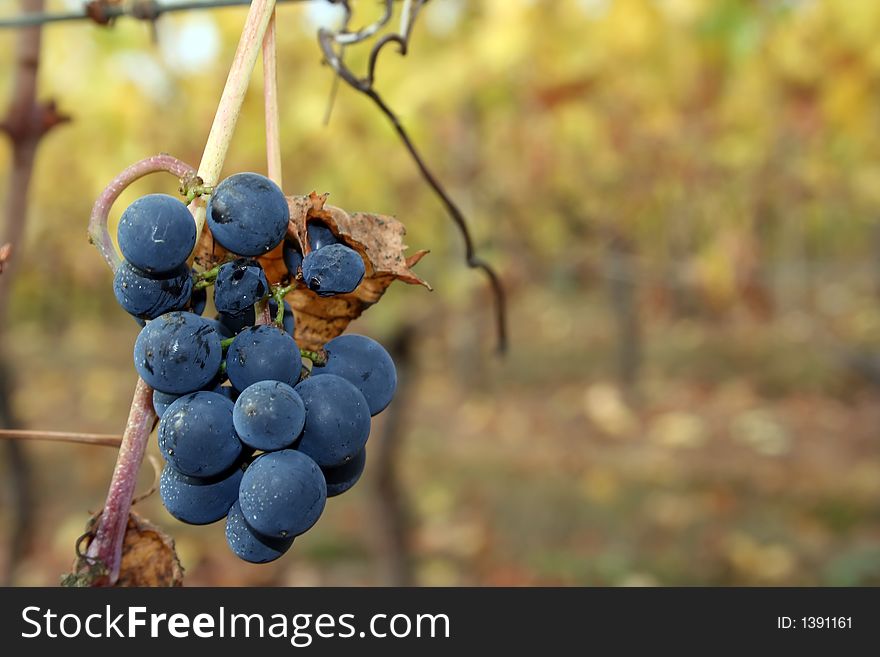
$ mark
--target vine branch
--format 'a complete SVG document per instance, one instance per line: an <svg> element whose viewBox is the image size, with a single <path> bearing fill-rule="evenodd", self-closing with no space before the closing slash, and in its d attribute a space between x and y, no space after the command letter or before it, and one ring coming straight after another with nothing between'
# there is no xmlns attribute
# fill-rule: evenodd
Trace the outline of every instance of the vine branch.
<svg viewBox="0 0 880 657"><path fill-rule="evenodd" d="M401 26L398 32L387 34L377 40L371 49L365 78L360 78L344 63L340 47L363 41L376 34L390 21L393 10L393 0L385 0L385 12L376 22L354 33L348 31L348 24L351 18L351 11L348 0L342 0L346 14L342 29L338 31L319 29L318 38L325 59L337 75L351 87L369 98L390 122L421 175L442 203L447 213L458 228L464 241L466 262L469 268L481 270L489 280L495 304L497 347L500 354L507 351L507 317L505 292L499 276L491 265L478 256L464 214L431 170L397 115L375 88L376 68L380 52L389 44L396 43L400 55L405 56L408 50L411 34L420 11L429 0L405 0L401 16ZM340 46L339 52L333 46Z"/></svg>
<svg viewBox="0 0 880 657"><path fill-rule="evenodd" d="M120 447L122 440L119 436L107 434L77 433L31 430L0 429L0 440L40 441L69 443L113 447Z"/></svg>

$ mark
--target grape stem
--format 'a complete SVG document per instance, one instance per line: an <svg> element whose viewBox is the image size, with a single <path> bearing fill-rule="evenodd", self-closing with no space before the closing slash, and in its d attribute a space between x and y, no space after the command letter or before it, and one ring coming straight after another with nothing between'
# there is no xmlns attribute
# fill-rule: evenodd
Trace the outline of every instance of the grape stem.
<svg viewBox="0 0 880 657"><path fill-rule="evenodd" d="M188 164L168 154L159 154L136 162L119 173L104 190L93 205L88 230L90 242L96 246L110 268L114 273L122 261L115 248L108 229L108 218L111 207L125 189L135 181L149 174L166 171L182 180L195 176L195 170Z"/></svg>
<svg viewBox="0 0 880 657"><path fill-rule="evenodd" d="M92 586L112 586L119 577L122 544L129 517L138 472L143 459L148 439L157 419L152 406L152 389L138 376L127 425L123 434L118 456L107 498L93 538L86 553L86 564L77 564L82 566L97 562L104 565L106 573L98 577L92 582Z"/></svg>
<svg viewBox="0 0 880 657"><path fill-rule="evenodd" d="M219 274L220 269L223 263L219 263L210 269L194 274L193 278L194 280L194 290L203 289L212 286L215 282Z"/></svg>
<svg viewBox="0 0 880 657"><path fill-rule="evenodd" d="M283 189L282 176L282 160L281 156L277 83L276 23L274 10L265 34L262 47L262 55L264 79L264 93L267 169L268 177Z"/></svg>
<svg viewBox="0 0 880 657"><path fill-rule="evenodd" d="M300 349L301 356L311 361L315 366L324 366L327 362L327 356L325 350L313 351L304 349Z"/></svg>
<svg viewBox="0 0 880 657"><path fill-rule="evenodd" d="M276 304L276 315L273 322L279 327L283 327L284 307L284 300L286 296L295 286L294 285L284 286L278 285L273 288L271 296Z"/></svg>
<svg viewBox="0 0 880 657"><path fill-rule="evenodd" d="M198 175L206 186L213 187L217 185L250 80L251 75L275 7L275 0L252 0L237 49L214 118L198 170ZM192 206L197 229L197 244L206 220L206 205L203 198L196 198Z"/></svg>
<svg viewBox="0 0 880 657"><path fill-rule="evenodd" d="M217 184L256 60L275 6L275 0L252 0L246 20L197 172L171 156L159 155L133 165L118 175L104 191L94 205L89 225L89 237L114 272L122 260L115 250L107 228L107 216L113 203L127 186L142 176L155 171L170 171L191 182L198 176L201 185L212 188ZM119 577L122 544L128 521L136 479L156 417L152 404L150 387L139 376L136 386L122 443L105 505L82 566L98 563L104 566L91 583L97 586L113 586ZM204 198L199 196L189 205L197 227L197 244L205 222L206 215Z"/></svg>

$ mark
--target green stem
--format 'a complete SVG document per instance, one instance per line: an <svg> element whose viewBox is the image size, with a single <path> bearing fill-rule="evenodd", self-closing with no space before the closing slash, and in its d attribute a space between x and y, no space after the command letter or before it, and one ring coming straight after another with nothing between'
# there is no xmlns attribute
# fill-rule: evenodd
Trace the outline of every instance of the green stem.
<svg viewBox="0 0 880 657"><path fill-rule="evenodd" d="M225 263L220 263L210 269L194 274L193 278L194 280L194 289L204 289L214 284L219 273L221 266Z"/></svg>
<svg viewBox="0 0 880 657"><path fill-rule="evenodd" d="M294 287L293 285L286 286L276 285L273 289L271 295L276 304L277 309L274 323L279 327L283 327L284 305L284 299L286 296Z"/></svg>
<svg viewBox="0 0 880 657"><path fill-rule="evenodd" d="M300 349L300 353L302 357L312 361L315 366L324 366L327 362L327 356L325 350L313 351L304 349Z"/></svg>
<svg viewBox="0 0 880 657"><path fill-rule="evenodd" d="M235 339L235 337L232 337L221 340L221 346L224 351L228 349L228 348L232 343Z"/></svg>

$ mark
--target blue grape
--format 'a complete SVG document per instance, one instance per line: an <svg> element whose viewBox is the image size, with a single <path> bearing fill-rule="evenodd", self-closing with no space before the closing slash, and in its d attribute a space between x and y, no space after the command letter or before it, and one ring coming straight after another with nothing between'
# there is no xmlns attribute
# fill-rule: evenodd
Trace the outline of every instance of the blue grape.
<svg viewBox="0 0 880 657"><path fill-rule="evenodd" d="M283 240L287 231L289 216L287 201L279 187L266 177L255 173L238 173L227 178L218 185L210 198L207 211L207 222L216 241L231 252L244 256L257 256L268 252Z"/></svg>
<svg viewBox="0 0 880 657"><path fill-rule="evenodd" d="M269 289L269 285L262 267L254 260L246 258L240 258L224 264L220 268L214 286L214 303L218 311L228 314L237 314L252 306L266 295Z"/></svg>
<svg viewBox="0 0 880 657"><path fill-rule="evenodd" d="M260 455L248 467L241 482L239 496L241 512L248 525L257 533L270 538L286 538L302 534L314 525L323 511L326 501L326 483L318 465L306 455L298 451L286 449Z"/></svg>
<svg viewBox="0 0 880 657"><path fill-rule="evenodd" d="M311 252L305 256L302 266L303 279L309 288L314 291L320 296L330 296L349 293L355 290L362 280L365 273L365 266L362 258L356 251L342 244L333 244Z"/></svg>
<svg viewBox="0 0 880 657"><path fill-rule="evenodd" d="M235 338L229 347L226 359L228 376L233 386L240 391L259 381L268 380L280 381L291 386L296 385L303 367L299 349L293 337L272 325L260 325L242 330Z"/></svg>
<svg viewBox="0 0 880 657"><path fill-rule="evenodd" d="M276 560L289 550L294 541L294 537L279 539L267 538L256 533L248 525L241 511L240 504L237 500L228 512L226 527L226 539L231 550L241 559L250 563L261 564Z"/></svg>
<svg viewBox="0 0 880 657"><path fill-rule="evenodd" d="M201 288L197 289L193 289L190 300L190 312L191 312L197 315L202 315L207 305L207 292L206 288Z"/></svg>
<svg viewBox="0 0 880 657"><path fill-rule="evenodd" d="M162 194L150 194L136 200L125 210L120 219L117 232L119 247L125 259L136 268L149 273L171 272L185 263L195 245L196 229L194 220L185 204L173 197Z"/></svg>
<svg viewBox="0 0 880 657"><path fill-rule="evenodd" d="M212 391L219 393L234 403L238 397L238 392L231 386L220 385Z"/></svg>
<svg viewBox="0 0 880 657"><path fill-rule="evenodd" d="M329 227L323 221L312 221L307 223L307 233L312 252L318 250L326 246L339 243L339 239L335 236Z"/></svg>
<svg viewBox="0 0 880 657"><path fill-rule="evenodd" d="M164 392L181 394L201 389L217 375L222 357L222 349L218 332L208 321L192 313L175 311L162 315L146 325L139 334L134 346L134 362L136 370L148 385Z"/></svg>
<svg viewBox="0 0 880 657"><path fill-rule="evenodd" d="M168 407L183 395L165 393L154 389L152 397L153 407L158 417L161 418ZM237 394L234 388L222 385L222 382L215 378L214 380L205 386L205 390L218 393L233 402L237 400Z"/></svg>
<svg viewBox="0 0 880 657"><path fill-rule="evenodd" d="M305 421L305 408L302 400L292 387L278 381L260 381L243 390L236 401L233 412L233 422L239 438L247 445L260 450L273 451L291 446L300 435Z"/></svg>
<svg viewBox="0 0 880 657"><path fill-rule="evenodd" d="M166 463L160 478L159 492L164 506L169 513L180 521L190 524L201 525L215 522L226 516L233 504L237 501L240 484L244 470L239 466L234 466L231 470L213 478L198 478L184 475Z"/></svg>
<svg viewBox="0 0 880 657"><path fill-rule="evenodd" d="M290 240L286 240L283 249L283 259L289 273L292 278L296 277L298 271L302 264L303 258L299 245Z"/></svg>
<svg viewBox="0 0 880 657"><path fill-rule="evenodd" d="M323 346L327 356L326 364L322 367L313 367L312 376L331 374L343 377L354 385L364 396L369 406L370 414L374 416L386 408L392 399L397 387L397 375L395 366L390 355L378 342L366 336L355 334L345 334L331 340Z"/></svg>
<svg viewBox="0 0 880 657"><path fill-rule="evenodd" d="M256 320L254 307L251 306L236 314L219 313L216 320L223 325L230 336L238 334L241 330L255 325ZM283 329L293 337L295 328L295 317L288 303L284 301L284 307L282 323ZM277 304L273 298L268 301L270 315L274 323L277 312Z"/></svg>
<svg viewBox="0 0 880 657"><path fill-rule="evenodd" d="M255 315L254 308L250 307L237 314L222 313L218 313L216 320L230 336L235 336L244 329L254 325L255 321Z"/></svg>
<svg viewBox="0 0 880 657"><path fill-rule="evenodd" d="M158 417L161 418L169 406L182 395L165 393L158 390L153 390L152 401L154 409Z"/></svg>
<svg viewBox="0 0 880 657"><path fill-rule="evenodd" d="M327 498L340 495L352 488L359 480L364 470L366 461L366 449L359 452L353 459L344 465L333 468L321 468L325 477L327 488Z"/></svg>
<svg viewBox="0 0 880 657"><path fill-rule="evenodd" d="M176 400L166 409L159 423L158 438L159 448L168 463L182 474L195 477L209 477L217 475L231 467L242 454L242 445L235 432L232 418L233 404L231 400L216 392L200 391L185 395Z"/></svg>
<svg viewBox="0 0 880 657"><path fill-rule="evenodd" d="M204 322L205 321L220 335L222 339L233 337L234 333L224 324L216 318L204 318Z"/></svg>
<svg viewBox="0 0 880 657"><path fill-rule="evenodd" d="M366 400L356 387L343 378L332 374L308 377L295 388L304 402L306 410L306 422L297 449L311 457L321 467L337 467L348 463L365 447L370 431L370 415Z"/></svg>
<svg viewBox="0 0 880 657"><path fill-rule="evenodd" d="M115 272L113 284L114 295L122 308L134 317L142 319L153 319L167 312L184 308L189 301L193 285L189 269L184 264L167 274L159 275L151 275L139 270L127 262L122 262Z"/></svg>

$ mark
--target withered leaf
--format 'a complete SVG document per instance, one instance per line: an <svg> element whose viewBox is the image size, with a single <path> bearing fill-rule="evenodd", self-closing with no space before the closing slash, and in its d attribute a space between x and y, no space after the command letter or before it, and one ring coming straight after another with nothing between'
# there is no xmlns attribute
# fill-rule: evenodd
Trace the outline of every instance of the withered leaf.
<svg viewBox="0 0 880 657"><path fill-rule="evenodd" d="M120 572L116 587L166 587L181 586L183 582L183 569L176 553L173 539L135 512L131 512L123 543Z"/></svg>
<svg viewBox="0 0 880 657"><path fill-rule="evenodd" d="M325 343L343 332L349 323L378 301L394 280L423 285L429 289L429 285L410 270L428 251L418 251L407 259L404 254L406 247L403 241L406 231L402 223L390 216L358 212L350 214L343 210L326 204L327 195L313 193L306 197L288 197L291 214L289 235L298 241L306 255L309 250L306 227L309 220L320 220L327 224L342 242L360 253L364 259L366 272L363 281L353 293L322 298L301 283L287 295L287 300L296 315L296 339L301 348L313 350L321 348ZM268 254L263 263L270 281L281 280L287 273L279 254Z"/></svg>
<svg viewBox="0 0 880 657"><path fill-rule="evenodd" d="M119 576L115 586L120 587L168 587L183 586L183 569L176 553L173 539L133 510L130 514L123 542ZM84 558L80 558L75 566L75 573L64 578L61 584L69 586L93 586L94 582L105 577L107 571L98 564L91 564ZM94 528L101 513L92 517L88 527ZM88 546L87 542L82 548L83 553Z"/></svg>
<svg viewBox="0 0 880 657"><path fill-rule="evenodd" d="M411 270L429 251L417 251L407 258L404 240L406 230L401 222L390 216L358 212L352 213L326 204L327 195L314 192L307 196L289 196L290 219L287 236L300 244L305 255L309 250L306 227L309 221L321 221L328 225L342 242L359 253L364 259L366 272L364 279L353 293L331 297L320 297L300 281L286 297L296 317L296 341L301 348L316 350L345 330L349 323L378 301L390 284L396 280L432 288ZM196 252L196 261L207 267L227 257L227 252L215 243L206 226ZM280 246L259 259L270 282L274 284L286 280L288 276Z"/></svg>

